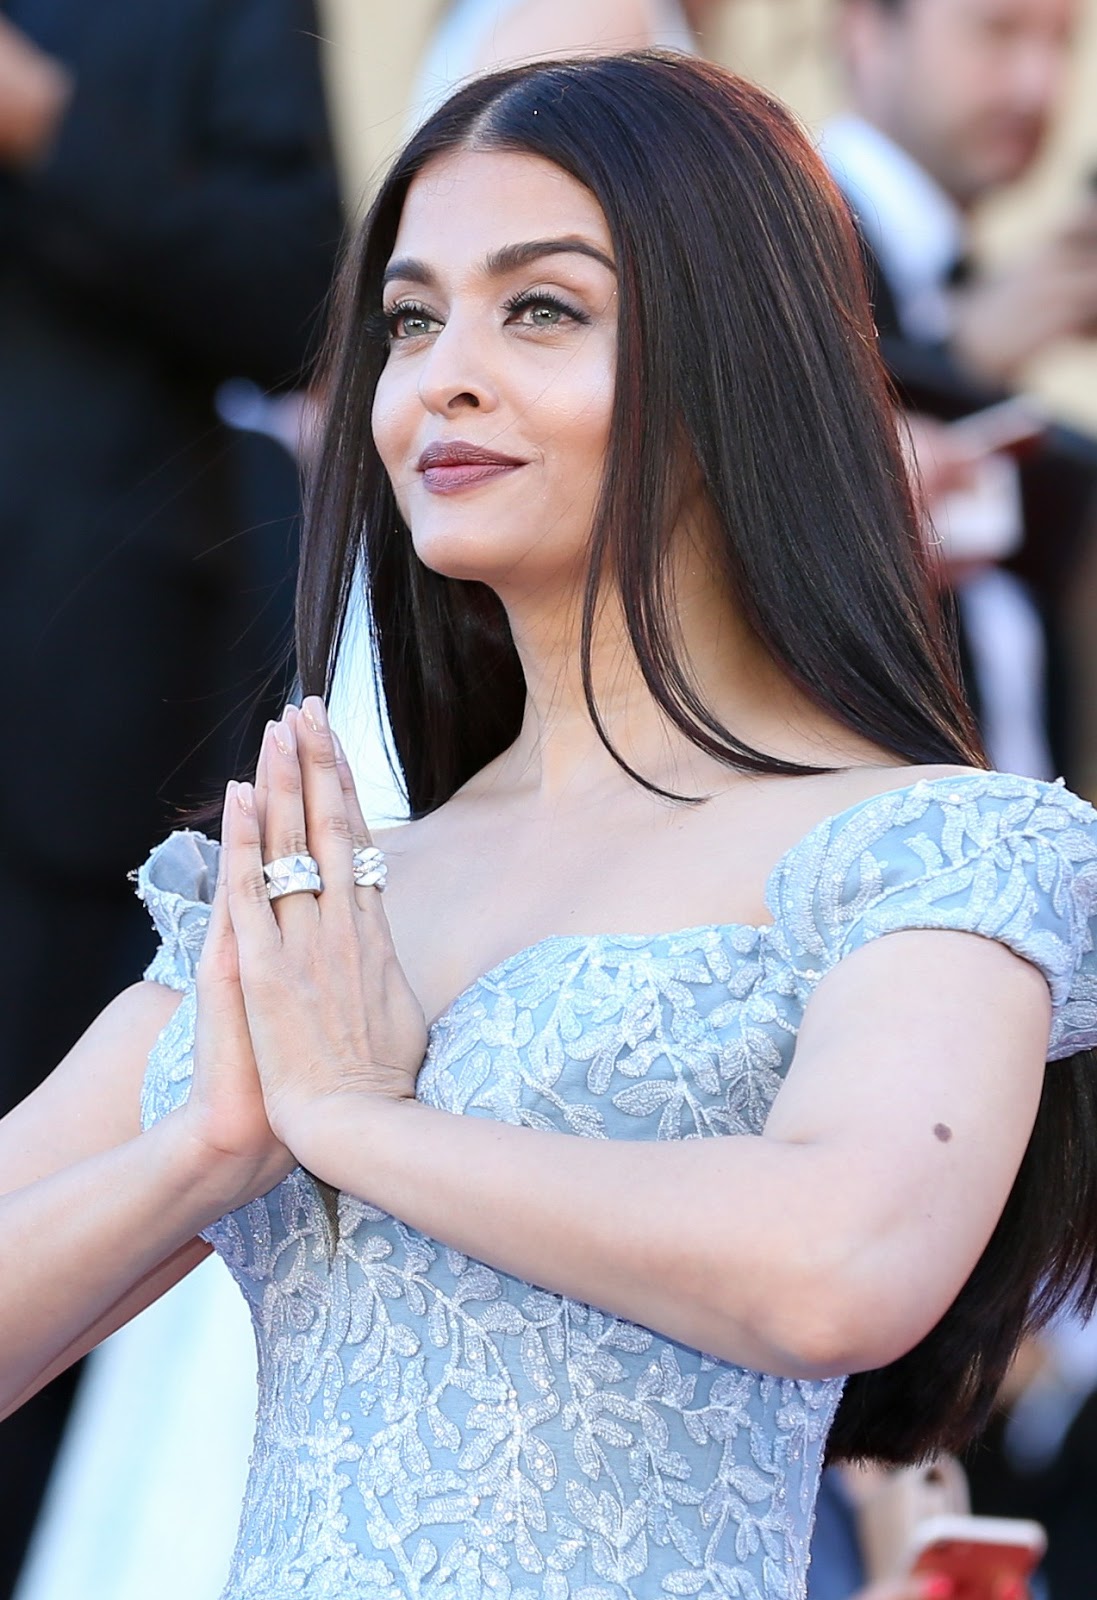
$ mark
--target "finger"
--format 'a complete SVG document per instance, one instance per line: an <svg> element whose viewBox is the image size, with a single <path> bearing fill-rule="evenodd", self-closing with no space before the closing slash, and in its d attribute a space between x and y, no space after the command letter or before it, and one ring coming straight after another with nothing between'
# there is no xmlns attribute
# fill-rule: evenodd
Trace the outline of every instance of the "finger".
<svg viewBox="0 0 1097 1600"><path fill-rule="evenodd" d="M310 695L304 701L294 724L298 747L306 827L310 850L319 864L326 891L350 900L354 886L351 830L334 740L323 701Z"/></svg>
<svg viewBox="0 0 1097 1600"><path fill-rule="evenodd" d="M228 908L227 865L227 853L223 843L218 854L218 869L207 931L198 965L198 982L214 973L236 972L236 943ZM221 836L223 841L229 823L228 810L232 794L232 785L228 785L223 803Z"/></svg>
<svg viewBox="0 0 1097 1600"><path fill-rule="evenodd" d="M353 773L342 745L337 735L333 732L337 769L354 847L359 848L368 846L373 842L361 808Z"/></svg>
<svg viewBox="0 0 1097 1600"><path fill-rule="evenodd" d="M337 760L337 769L343 791L353 846L357 849L373 845L372 837L362 811L351 767L337 735L333 735ZM355 886L355 897L358 908L371 916L377 916L380 910L380 890L378 886Z"/></svg>
<svg viewBox="0 0 1097 1600"><path fill-rule="evenodd" d="M231 783L227 800L222 846L229 915L237 943L239 968L242 980L256 962L270 965L280 945L279 926L274 916L262 867L261 840L253 786L249 783Z"/></svg>
<svg viewBox="0 0 1097 1600"><path fill-rule="evenodd" d="M264 742L267 782L264 825L262 837L263 859L267 863L283 857L312 854L306 823L301 768L297 746L298 719L291 714L272 726ZM282 896L273 902L275 918L282 930L314 924L318 916L316 898L312 893L298 892Z"/></svg>
<svg viewBox="0 0 1097 1600"><path fill-rule="evenodd" d="M229 911L227 865L227 852L222 846L209 924L196 976L198 1005L196 1020L196 1056L204 1063L224 1045L237 1050L248 1038L247 1021L239 979L238 947ZM233 798L231 785L226 793L222 824L223 840L230 823L227 813Z"/></svg>
<svg viewBox="0 0 1097 1600"><path fill-rule="evenodd" d="M268 742L275 724L271 719L266 724L260 746L255 778L256 807L259 818L261 835L265 840L265 824L266 806L269 789L269 773L267 755ZM296 708L288 703L283 713L283 720L291 712L296 716Z"/></svg>
<svg viewBox="0 0 1097 1600"><path fill-rule="evenodd" d="M268 721L261 740L255 775L255 802L260 831L261 849L266 833L266 813L269 788L269 778L266 751L274 722Z"/></svg>

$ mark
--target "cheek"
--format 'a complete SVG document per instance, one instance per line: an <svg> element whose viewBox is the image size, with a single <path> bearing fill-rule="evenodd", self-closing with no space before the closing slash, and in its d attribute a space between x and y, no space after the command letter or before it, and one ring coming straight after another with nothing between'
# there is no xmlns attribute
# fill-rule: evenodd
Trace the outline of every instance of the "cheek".
<svg viewBox="0 0 1097 1600"><path fill-rule="evenodd" d="M575 491L594 476L600 477L610 437L613 405L613 372L608 363L597 363L584 371L578 366L545 389L538 402L538 430L545 442L547 455L554 457L562 472L561 488Z"/></svg>
<svg viewBox="0 0 1097 1600"><path fill-rule="evenodd" d="M403 493L418 415L414 385L409 386L391 367L386 367L377 383L371 415L371 427L375 445L399 499Z"/></svg>

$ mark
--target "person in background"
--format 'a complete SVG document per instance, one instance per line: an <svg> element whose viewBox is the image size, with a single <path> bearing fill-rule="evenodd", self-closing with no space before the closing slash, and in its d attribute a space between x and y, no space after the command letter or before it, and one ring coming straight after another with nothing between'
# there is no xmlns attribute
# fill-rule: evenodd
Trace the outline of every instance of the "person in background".
<svg viewBox="0 0 1097 1600"><path fill-rule="evenodd" d="M847 1485L845 1468L829 1467L823 1473L816 1505L806 1600L952 1600L953 1585L950 1579L938 1574L912 1576L867 1583L854 1506Z"/></svg>
<svg viewBox="0 0 1097 1600"><path fill-rule="evenodd" d="M254 724L247 712L263 686L292 575L296 481L292 465L271 441L234 432L217 417L214 395L226 378L247 377L268 390L300 380L343 225L316 59L316 20L309 0L160 0L152 7L135 0L3 0L0 22L0 674L22 728L19 760L8 763L0 796L0 1037L0 1111L22 1099L119 986L140 969L147 937L124 875L173 814L219 788ZM0 1429L0 1595L10 1592L68 1394L54 1389Z"/></svg>
<svg viewBox="0 0 1097 1600"><path fill-rule="evenodd" d="M1033 1517L1047 1529L1048 1549L1041 1570L1051 1600L1090 1600L1097 1563L1097 1532L1093 1512L1097 1490L1097 1322L1068 1311L1023 1344L1003 1385L987 1432L969 1451L965 1462L975 1511L994 1515Z"/></svg>
<svg viewBox="0 0 1097 1600"><path fill-rule="evenodd" d="M714 0L586 0L451 0L434 30L413 85L410 108L412 126L420 124L459 84L479 74L522 62L587 53L603 54L649 47L667 48L692 53L698 49L698 34Z"/></svg>
<svg viewBox="0 0 1097 1600"><path fill-rule="evenodd" d="M1001 400L1023 383L1028 362L1059 341L1089 334L1097 327L1097 195L1083 193L1058 230L995 275L974 272L969 256L972 215L983 200L1027 174L1043 147L1064 90L1079 8L1076 0L841 0L840 45L851 109L825 126L821 151L860 221L884 357L910 410L949 423ZM1062 600L1090 531L1097 474L1097 445L1057 426L1048 430L1019 467L998 453L984 463L979 485L979 517L992 525L991 556L965 569L956 588L968 688L997 766L1041 776L1092 767L1092 755L1077 748L1061 623Z"/></svg>

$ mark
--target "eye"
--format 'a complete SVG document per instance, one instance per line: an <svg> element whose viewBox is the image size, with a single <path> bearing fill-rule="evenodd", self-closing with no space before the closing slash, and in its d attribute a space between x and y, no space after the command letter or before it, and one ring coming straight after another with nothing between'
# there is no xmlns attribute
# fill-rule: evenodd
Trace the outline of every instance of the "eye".
<svg viewBox="0 0 1097 1600"><path fill-rule="evenodd" d="M413 301L400 302L386 310L382 317L388 339L393 342L425 336L438 330L442 325L438 317L424 306Z"/></svg>
<svg viewBox="0 0 1097 1600"><path fill-rule="evenodd" d="M590 317L580 309L564 302L561 298L543 291L525 291L505 303L509 321L533 328L554 329L567 322L585 324L590 322Z"/></svg>

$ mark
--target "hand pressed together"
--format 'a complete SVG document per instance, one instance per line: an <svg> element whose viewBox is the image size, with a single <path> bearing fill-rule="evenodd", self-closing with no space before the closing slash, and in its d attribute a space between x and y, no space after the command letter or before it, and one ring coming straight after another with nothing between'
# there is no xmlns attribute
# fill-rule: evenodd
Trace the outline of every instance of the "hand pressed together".
<svg viewBox="0 0 1097 1600"><path fill-rule="evenodd" d="M193 1138L215 1163L231 1170L237 1205L271 1189L291 1170L295 1160L270 1127L254 1054L240 982L237 942L229 913L226 855L222 854L208 928L196 976L196 1014L194 1060L191 1090L180 1116ZM231 787L224 806L223 833L231 826L233 798Z"/></svg>
<svg viewBox="0 0 1097 1600"><path fill-rule="evenodd" d="M256 783L232 785L226 802L221 867L238 962L238 988L271 1134L293 1151L297 1135L316 1106L342 1093L411 1099L428 1040L422 1011L397 959L379 890L355 887L352 850L370 843L347 762L330 729L322 702L312 697L266 730ZM315 858L324 886L321 894L297 893L269 901L263 862L303 853Z"/></svg>

